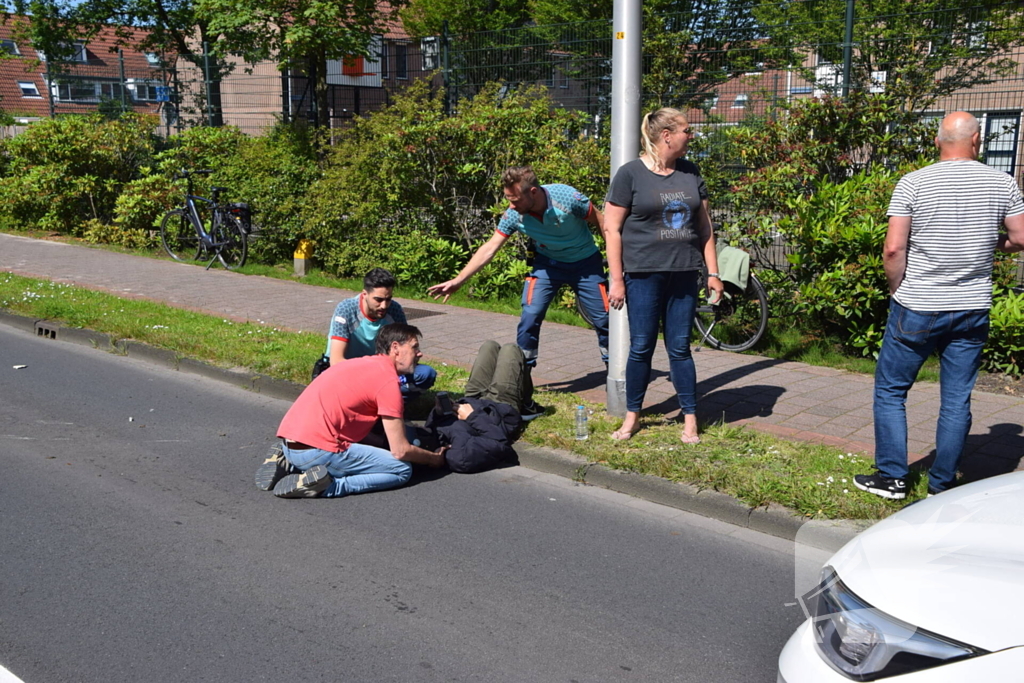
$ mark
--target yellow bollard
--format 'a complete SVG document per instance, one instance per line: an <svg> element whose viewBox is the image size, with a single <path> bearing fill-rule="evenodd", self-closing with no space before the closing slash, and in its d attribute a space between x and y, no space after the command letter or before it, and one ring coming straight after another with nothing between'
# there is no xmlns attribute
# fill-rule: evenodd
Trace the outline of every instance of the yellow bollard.
<svg viewBox="0 0 1024 683"><path fill-rule="evenodd" d="M296 276L303 277L307 275L312 261L313 247L312 241L307 239L301 239L293 254L294 260L294 272Z"/></svg>

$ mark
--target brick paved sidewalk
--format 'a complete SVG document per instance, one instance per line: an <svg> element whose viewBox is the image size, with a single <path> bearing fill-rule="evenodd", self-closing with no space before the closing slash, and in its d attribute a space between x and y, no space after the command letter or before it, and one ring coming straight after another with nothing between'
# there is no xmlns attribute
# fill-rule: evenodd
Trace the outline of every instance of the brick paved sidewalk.
<svg viewBox="0 0 1024 683"><path fill-rule="evenodd" d="M295 330L325 332L334 304L354 293L261 277L245 276L214 268L208 271L172 262L83 247L0 234L0 270L59 281L130 297L143 298L243 321L255 321ZM831 444L848 450L873 453L871 378L852 373L791 362L704 349L694 354L698 377L698 411L701 419L743 423L781 436ZM514 341L517 317L419 301L401 301L411 321L424 331L423 349L428 358L469 367L483 340ZM962 469L973 478L1022 468L1024 452L1024 399L975 391L973 402L974 421ZM545 322L535 377L538 386L577 392L594 401L604 402L606 377L592 330ZM908 403L909 446L915 459L927 456L934 447L934 431L939 402L938 385L920 383L911 391ZM674 415L678 410L668 375L668 361L663 348L659 346L645 409Z"/></svg>

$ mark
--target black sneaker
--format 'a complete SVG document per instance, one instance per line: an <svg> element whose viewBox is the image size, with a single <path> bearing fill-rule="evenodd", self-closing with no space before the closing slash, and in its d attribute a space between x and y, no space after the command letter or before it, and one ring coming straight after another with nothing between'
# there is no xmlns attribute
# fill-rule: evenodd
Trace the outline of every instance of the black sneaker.
<svg viewBox="0 0 1024 683"><path fill-rule="evenodd" d="M334 480L325 466L317 465L302 473L287 475L276 484L273 490L275 496L283 498L309 498L321 496Z"/></svg>
<svg viewBox="0 0 1024 683"><path fill-rule="evenodd" d="M255 475L255 483L257 488L264 491L272 490L283 477L296 471L284 456L280 442L276 442L270 449L265 460L258 468Z"/></svg>
<svg viewBox="0 0 1024 683"><path fill-rule="evenodd" d="M854 483L856 487L862 490L884 498L893 499L904 499L906 496L906 485L904 479L887 478L876 472L875 474L869 475L855 475L854 479Z"/></svg>
<svg viewBox="0 0 1024 683"><path fill-rule="evenodd" d="M532 399L531 399L522 406L520 414L523 421L530 421L545 414L547 409Z"/></svg>

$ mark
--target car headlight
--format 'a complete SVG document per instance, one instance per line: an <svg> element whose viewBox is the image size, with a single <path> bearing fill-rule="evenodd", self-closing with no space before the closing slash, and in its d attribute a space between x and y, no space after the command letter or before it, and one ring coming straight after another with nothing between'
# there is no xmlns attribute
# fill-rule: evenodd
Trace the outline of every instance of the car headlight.
<svg viewBox="0 0 1024 683"><path fill-rule="evenodd" d="M845 586L831 567L825 566L821 581L815 590L806 597L816 604L812 618L819 652L830 666L853 680L868 681L916 671L987 653L987 651L946 638L914 626L881 612L865 602Z"/></svg>

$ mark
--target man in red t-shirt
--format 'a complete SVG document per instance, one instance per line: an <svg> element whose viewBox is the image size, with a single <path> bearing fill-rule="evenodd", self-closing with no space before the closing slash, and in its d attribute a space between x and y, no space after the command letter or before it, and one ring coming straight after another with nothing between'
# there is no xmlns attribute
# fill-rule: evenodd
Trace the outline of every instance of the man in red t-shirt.
<svg viewBox="0 0 1024 683"><path fill-rule="evenodd" d="M420 330L407 324L394 323L381 328L376 341L376 355L352 359L329 368L309 384L286 414L276 435L282 439L282 454L269 457L256 474L256 486L285 498L314 497L336 497L397 487L407 482L411 474L410 462L439 467L444 464L444 448L432 453L409 443L403 420L403 403L397 375L412 373L422 353L419 348ZM361 443L368 435L378 419L382 421L391 451ZM299 473L287 474L294 467Z"/></svg>

